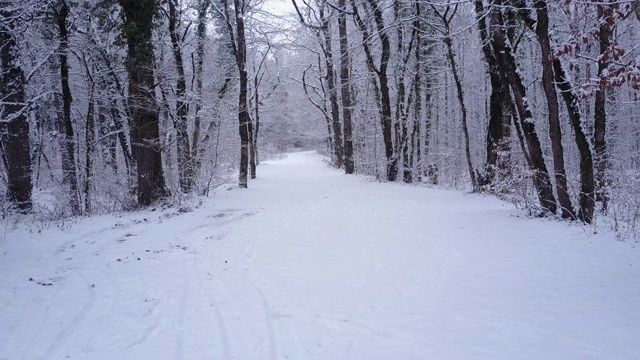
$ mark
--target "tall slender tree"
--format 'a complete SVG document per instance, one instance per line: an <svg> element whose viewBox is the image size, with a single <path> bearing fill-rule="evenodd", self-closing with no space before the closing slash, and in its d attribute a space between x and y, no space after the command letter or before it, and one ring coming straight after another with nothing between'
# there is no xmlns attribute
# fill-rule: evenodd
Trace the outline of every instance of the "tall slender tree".
<svg viewBox="0 0 640 360"><path fill-rule="evenodd" d="M394 148L393 137L391 101L389 83L388 70L391 54L391 45L387 27L384 20L382 9L375 0L367 0L363 5L366 12L373 14L374 30L380 42L380 60L378 65L376 65L371 48L370 42L371 38L367 23L361 15L356 1L352 0L353 17L362 35L363 42L362 43L365 54L365 59L369 71L376 75L376 80L374 92L378 96L377 103L379 108L386 162L386 177L388 181L395 181L397 178L398 166L398 155Z"/></svg>
<svg viewBox="0 0 640 360"><path fill-rule="evenodd" d="M234 23L231 22L230 8L228 0L222 0L223 8L221 14L224 18L226 23L231 46L239 76L238 111L239 132L241 144L239 179L239 186L242 188L248 188L249 157L250 149L250 138L252 123L249 112L248 105L248 85L247 58L247 50L245 32L245 22L246 8L247 4L245 0L233 0Z"/></svg>
<svg viewBox="0 0 640 360"><path fill-rule="evenodd" d="M173 125L176 132L176 136L179 179L180 188L183 192L187 193L192 190L194 181L193 164L191 157L189 135L187 128L187 118L189 110L189 104L186 98L186 94L187 88L186 84L185 69L182 52L182 39L185 38L181 35L179 27L181 19L179 8L180 4L178 0L168 0L168 24L173 56L177 74L175 95L176 97L176 113L173 119Z"/></svg>
<svg viewBox="0 0 640 360"><path fill-rule="evenodd" d="M69 205L73 215L79 215L81 210L80 206L78 188L76 156L76 142L73 123L71 116L71 109L73 100L69 83L69 63L68 59L69 45L68 15L70 10L69 6L65 0L58 0L54 7L54 14L58 27L59 39L58 55L60 70L62 105L62 112L58 117L58 126L62 139L62 158L63 182L68 188Z"/></svg>
<svg viewBox="0 0 640 360"><path fill-rule="evenodd" d="M606 175L608 164L608 158L606 142L607 116L606 108L607 96L607 89L604 83L600 83L595 93L594 112L594 131L593 136L595 156L596 196L597 200L600 201L603 210L606 210L608 205L607 184L607 179ZM597 5L597 12L599 24L598 33L598 39L599 50L597 74L599 79L604 77L604 73L609 65L610 59L610 48L613 34L615 29L614 10L609 0L600 0Z"/></svg>
<svg viewBox="0 0 640 360"><path fill-rule="evenodd" d="M439 11L435 5L431 5L433 10L442 22L444 28L443 33L443 42L445 43L447 51L447 56L456 88L456 93L459 107L460 107L462 127L465 147L465 157L472 187L474 191L478 189L478 183L473 165L471 156L467 114L467 108L464 99L464 93L453 48L453 40L451 32L451 21L458 10L459 3L454 5L447 5L443 11Z"/></svg>
<svg viewBox="0 0 640 360"><path fill-rule="evenodd" d="M346 15L346 0L338 0L338 29L339 39L340 61L340 86L342 109L344 141L344 165L346 174L353 174L355 170L354 164L353 143L352 99L350 77L350 62Z"/></svg>

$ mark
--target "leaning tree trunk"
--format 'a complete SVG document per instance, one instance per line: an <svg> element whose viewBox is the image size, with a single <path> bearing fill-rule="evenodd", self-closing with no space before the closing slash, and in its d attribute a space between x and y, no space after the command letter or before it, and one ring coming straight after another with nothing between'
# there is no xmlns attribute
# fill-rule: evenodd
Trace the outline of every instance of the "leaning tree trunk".
<svg viewBox="0 0 640 360"><path fill-rule="evenodd" d="M491 43L499 63L503 81L511 88L514 106L517 112L520 130L528 152L528 162L533 174L533 182L536 189L541 208L555 215L557 206L551 183L543 155L539 139L537 135L526 95L526 90L516 65L512 50L506 43L506 35L504 29L504 23L501 12L502 0L496 0L490 14L492 38Z"/></svg>
<svg viewBox="0 0 640 360"><path fill-rule="evenodd" d="M59 129L62 136L62 159L63 183L67 188L70 207L73 215L79 215L81 209L79 200L77 175L75 139L73 125L71 117L72 96L69 84L69 70L68 57L69 35L68 31L67 20L69 13L69 8L65 0L61 0L56 4L54 13L57 21L59 33L59 46L58 53L60 69L62 102L63 110L62 115L59 119Z"/></svg>
<svg viewBox="0 0 640 360"><path fill-rule="evenodd" d="M178 31L177 26L180 19L176 9L176 5L177 0L168 0L169 12L169 31L174 59L177 73L176 96L176 116L173 118L174 122L173 126L176 131L177 154L180 189L185 193L189 193L192 190L194 181L193 164L191 160L190 151L189 137L187 129L187 117L189 109L188 103L186 100L186 83L184 65L181 46L181 36Z"/></svg>
<svg viewBox="0 0 640 360"><path fill-rule="evenodd" d="M595 190L594 169L594 163L590 144L585 133L581 116L578 97L574 92L570 79L567 76L559 59L556 57L553 62L555 78L555 82L560 90L569 114L569 117L574 131L576 144L580 154L580 170L581 186L579 200L580 209L579 218L587 223L591 223L593 216L595 203L594 194Z"/></svg>
<svg viewBox="0 0 640 360"><path fill-rule="evenodd" d="M537 21L535 31L537 35L541 50L542 70L542 84L547 102L549 129L549 134L553 158L554 171L558 201L561 208L561 213L563 218L568 218L575 219L575 215L568 190L564 160L564 154L562 142L562 133L560 123L558 98L554 82L553 63L553 55L551 49L549 34L549 25L548 10L546 1L542 0L536 0L535 5L538 20Z"/></svg>
<svg viewBox="0 0 640 360"><path fill-rule="evenodd" d="M137 192L139 205L146 206L167 195L163 173L159 130L159 108L155 96L155 88L153 64L154 56L152 40L153 20L157 4L155 0L118 0L124 11L124 35L127 40L128 50L126 63L129 76L129 103L131 115L131 132L132 154L137 166Z"/></svg>
<svg viewBox="0 0 640 360"><path fill-rule="evenodd" d="M453 50L451 33L450 28L450 22L452 18L457 11L457 5L454 5L451 15L447 15L451 9L447 4L447 10L442 14L436 10L435 5L431 5L433 10L441 20L444 27L444 41L447 51L447 57L452 73L456 87L457 100L461 111L461 117L462 127L465 145L465 155L473 191L478 190L478 184L472 162L470 150L470 143L467 119L467 110L464 101L464 95L456 61L455 60L455 55Z"/></svg>
<svg viewBox="0 0 640 360"><path fill-rule="evenodd" d="M465 145L465 156L473 190L476 191L478 188L478 184L473 167L470 150L470 145L469 132L467 122L467 110L464 102L464 98L461 80L460 79L456 62L452 47L452 38L447 34L444 40L447 48L447 58L449 61L456 86L456 92L461 114L462 127Z"/></svg>
<svg viewBox="0 0 640 360"><path fill-rule="evenodd" d="M10 5L8 1L0 1L0 74L1 78L0 85L0 97L2 101L0 105L0 112L3 116L3 120L0 124L1 136L1 146L3 161L6 168L8 185L7 197L20 211L27 212L32 209L32 169L31 152L29 136L29 124L26 112L24 86L25 82L24 75L17 58L18 49L13 26L17 20L12 18L13 14L9 11Z"/></svg>

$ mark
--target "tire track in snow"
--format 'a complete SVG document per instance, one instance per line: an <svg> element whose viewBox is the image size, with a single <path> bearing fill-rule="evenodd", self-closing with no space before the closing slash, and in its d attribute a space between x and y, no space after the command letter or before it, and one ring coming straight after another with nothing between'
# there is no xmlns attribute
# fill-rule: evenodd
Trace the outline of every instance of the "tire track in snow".
<svg viewBox="0 0 640 360"><path fill-rule="evenodd" d="M241 281L232 281L234 287L238 287L239 283L248 284L250 289L251 289L258 294L260 304L262 308L265 324L267 328L270 352L269 350L270 360L276 360L278 351L277 343L275 335L274 325L272 319L272 312L265 296L261 289L247 276L233 267L229 266L228 268L233 273L237 275L237 278ZM221 284L229 290L231 288L226 280L225 282L224 276L220 277ZM256 347L255 351L257 351Z"/></svg>
<svg viewBox="0 0 640 360"><path fill-rule="evenodd" d="M209 305L212 307L218 324L218 328L221 336L223 359L236 359L235 351L232 348L230 333L227 323L223 316L223 311L221 311L222 307L212 294L217 294L219 295L228 290L219 288L213 289L207 282L203 281L201 277L198 277L198 288L203 289L205 295L209 301ZM206 272L199 268L197 273L201 274L205 273L211 276L211 273Z"/></svg>

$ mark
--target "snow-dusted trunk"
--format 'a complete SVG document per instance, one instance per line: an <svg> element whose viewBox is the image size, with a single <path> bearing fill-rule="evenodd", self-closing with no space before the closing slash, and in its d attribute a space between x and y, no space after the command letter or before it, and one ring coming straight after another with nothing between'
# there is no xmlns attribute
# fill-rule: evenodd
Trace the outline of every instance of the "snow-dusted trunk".
<svg viewBox="0 0 640 360"><path fill-rule="evenodd" d="M438 11L435 5L432 5L432 9L440 19L444 27L443 36L443 42L445 43L447 52L446 56L450 66L456 89L456 94L461 114L461 120L464 140L465 152L465 156L472 187L475 192L478 188L478 184L472 162L470 150L470 145L467 116L467 110L464 99L464 94L458 68L453 49L453 40L451 34L451 21L458 9L458 4L451 6L447 5L446 10L442 13Z"/></svg>
<svg viewBox="0 0 640 360"><path fill-rule="evenodd" d="M532 172L533 182L536 189L541 208L555 215L557 206L551 182L533 120L525 87L510 46L507 41L502 13L502 0L496 0L490 12L491 34L492 32L491 45L498 61L503 82L509 85L513 97L512 102L517 114L518 129L523 148L526 146L528 163Z"/></svg>
<svg viewBox="0 0 640 360"><path fill-rule="evenodd" d="M447 48L447 58L451 67L455 85L456 85L456 92L458 103L460 107L462 127L465 147L465 157L473 191L478 189L478 183L475 174L472 162L470 150L470 146L469 133L467 121L467 110L464 101L464 95L461 82L458 71L458 68L452 46L452 38L447 34L444 41Z"/></svg>
<svg viewBox="0 0 640 360"><path fill-rule="evenodd" d="M413 152L413 147L410 148L410 143L409 136L413 137L413 133L409 135L409 117L410 109L415 98L416 93L412 91L413 87L411 83L412 77L407 78L408 66L415 44L417 32L416 22L409 22L405 15L400 13L400 4L396 1L393 6L396 25L396 43L397 47L396 84L397 88L396 107L396 124L402 129L396 134L399 135L399 140L396 145L396 151L400 153L402 157L402 174L404 183L411 183L413 180L413 169L411 152ZM405 41L405 31L410 31L410 36Z"/></svg>
<svg viewBox="0 0 640 360"><path fill-rule="evenodd" d="M420 2L415 2L415 17L413 25L416 32L415 39L416 43L414 55L415 57L413 88L409 90L414 92L414 101L413 126L411 138L411 150L409 160L409 165L412 171L412 180L421 181L422 177L422 157L421 134L422 104L422 68L421 64L422 58L422 39L421 34L422 30L421 11ZM413 173L414 168L417 170Z"/></svg>
<svg viewBox="0 0 640 360"><path fill-rule="evenodd" d="M79 215L81 210L80 207L77 176L76 153L74 130L71 115L72 96L69 84L69 69L68 58L69 36L67 20L69 13L69 7L65 0L59 0L54 7L54 15L58 26L59 36L58 58L59 62L60 70L62 105L62 113L58 118L58 126L62 141L62 158L63 184L67 187L69 203L70 208L73 215Z"/></svg>
<svg viewBox="0 0 640 360"><path fill-rule="evenodd" d="M191 154L193 164L192 169L192 175L195 179L199 174L201 165L200 152L200 136L202 120L203 96L203 76L205 53L205 45L207 26L207 11L209 7L209 0L200 0L198 7L198 22L196 36L196 47L195 58L193 62L196 98L195 103L195 108L194 125Z"/></svg>
<svg viewBox="0 0 640 360"><path fill-rule="evenodd" d="M368 4L373 15L377 35L380 41L381 50L380 61L380 65L376 68L369 43L370 37L367 25L359 14L356 0L352 0L353 13L357 26L362 31L363 46L369 71L377 75L377 84L374 80L374 92L378 97L377 102L379 106L380 116L380 121L382 128L383 142L385 147L386 169L386 177L388 181L394 181L397 179L398 161L393 142L392 115L389 84L387 71L391 54L390 43L382 12L375 0L366 0Z"/></svg>
<svg viewBox="0 0 640 360"><path fill-rule="evenodd" d="M607 183L607 179L606 175L608 164L608 158L606 142L606 99L607 95L606 90L606 85L600 84L595 93L594 116L594 137L596 192L596 199L601 202L602 208L605 212L608 206ZM600 79L609 64L609 49L614 28L614 20L610 24L607 20L613 16L614 9L609 5L598 4L597 9L598 18L601 23L599 27L599 45L598 70L598 78Z"/></svg>
<svg viewBox="0 0 640 360"><path fill-rule="evenodd" d="M482 0L476 0L475 4L476 18L478 22L479 33L484 57L487 64L487 72L490 80L491 90L489 101L489 116L486 137L486 166L485 173L480 180L478 178L479 185L490 186L496 181L497 170L501 173L508 172L510 166L510 130L511 116L508 105L507 85L500 78L497 61L492 51L487 30L484 8Z"/></svg>
<svg viewBox="0 0 640 360"><path fill-rule="evenodd" d="M246 68L246 45L244 15L245 4L244 0L234 0L234 9L236 28L235 54L236 62L239 74L239 85L240 89L238 97L238 110L239 132L241 143L240 165L239 174L239 186L243 188L248 188L248 173L249 161L251 122L248 110L247 102L248 88L248 76Z"/></svg>
<svg viewBox="0 0 640 360"><path fill-rule="evenodd" d="M87 65L85 60L85 66L87 73L89 93L85 132L85 145L86 149L85 154L85 176L83 189L84 197L84 213L91 213L92 207L91 197L92 197L94 159L93 161L95 150L95 84L93 76L90 72L89 66Z"/></svg>
<svg viewBox="0 0 640 360"><path fill-rule="evenodd" d="M594 165L591 146L585 133L579 105L579 100L573 89L571 81L566 74L559 58L555 58L553 62L555 81L561 93L568 111L569 117L574 131L575 139L580 155L580 175L581 183L579 199L580 212L578 213L579 218L588 223L592 222L595 204L594 193L595 186L594 173Z"/></svg>
<svg viewBox="0 0 640 360"><path fill-rule="evenodd" d="M338 0L338 28L339 38L340 60L340 84L342 108L344 137L344 158L345 174L354 174L353 137L352 112L352 102L350 76L350 68L347 27L346 18L346 0Z"/></svg>
<svg viewBox="0 0 640 360"><path fill-rule="evenodd" d="M564 157L564 152L562 142L562 133L560 123L558 98L554 82L553 63L553 56L549 36L549 21L547 3L543 0L536 0L535 5L537 16L537 21L535 31L537 35L540 46L542 67L542 83L546 99L548 112L549 134L553 159L554 173L558 200L561 210L562 217L574 219L575 215L568 190L567 185Z"/></svg>
<svg viewBox="0 0 640 360"><path fill-rule="evenodd" d="M193 165L190 152L189 136L187 129L187 117L189 109L189 105L186 99L186 83L184 65L182 54L182 42L178 27L180 19L177 9L178 4L178 0L169 0L168 3L169 8L168 23L173 55L177 73L176 92L176 116L172 117L173 121L173 125L176 132L177 155L178 161L177 160L180 188L185 193L192 191L194 180L194 176Z"/></svg>
<svg viewBox="0 0 640 360"><path fill-rule="evenodd" d="M325 1L319 10L319 15L321 23L321 27L324 44L324 56L326 71L325 77L331 110L331 128L329 132L333 134L333 148L335 159L334 165L339 168L343 165L344 159L344 150L342 138L342 132L339 111L334 63L333 56L330 20L326 17L325 10L326 3Z"/></svg>
<svg viewBox="0 0 640 360"><path fill-rule="evenodd" d="M137 193L139 205L146 206L167 194L163 173L159 132L159 108L155 95L155 86L153 65L154 57L152 39L153 19L157 5L155 0L118 0L124 12L124 34L128 44L127 63L127 68L129 76L129 103L131 118L131 131L132 153L137 169Z"/></svg>
<svg viewBox="0 0 640 360"><path fill-rule="evenodd" d="M29 123L26 115L25 106L24 74L17 59L18 47L14 32L17 20L9 10L11 4L7 1L0 1L0 74L1 78L0 85L0 97L3 101L0 105L0 113L3 119L0 123L1 136L0 147L2 151L2 159L7 175L7 193L9 200L20 210L26 212L32 209L32 166L29 133Z"/></svg>

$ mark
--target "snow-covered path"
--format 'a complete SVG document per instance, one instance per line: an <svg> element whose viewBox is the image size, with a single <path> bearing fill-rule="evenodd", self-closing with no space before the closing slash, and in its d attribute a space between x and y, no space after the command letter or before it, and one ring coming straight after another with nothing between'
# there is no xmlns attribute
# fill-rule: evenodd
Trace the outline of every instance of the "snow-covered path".
<svg viewBox="0 0 640 360"><path fill-rule="evenodd" d="M250 183L250 189L222 191L191 211L152 211L83 219L69 229L7 231L0 245L0 359L330 359L640 359L640 249L607 236L587 236L582 228L549 220L520 217L513 207L490 197L401 185L376 183L329 169L318 154L292 153L286 160L269 162L259 167L259 179Z"/></svg>

